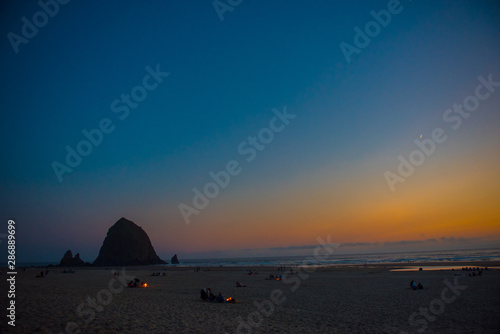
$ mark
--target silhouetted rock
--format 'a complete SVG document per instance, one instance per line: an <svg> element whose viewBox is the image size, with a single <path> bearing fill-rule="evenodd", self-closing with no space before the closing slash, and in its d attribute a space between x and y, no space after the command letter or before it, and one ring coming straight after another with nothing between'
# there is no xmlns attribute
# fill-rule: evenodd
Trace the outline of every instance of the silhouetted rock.
<svg viewBox="0 0 500 334"><path fill-rule="evenodd" d="M77 261L82 263L82 264L84 263L83 260L81 260L79 253L77 253L74 258L74 261Z"/></svg>
<svg viewBox="0 0 500 334"><path fill-rule="evenodd" d="M177 257L177 254L175 254L171 259L171 264L179 264L179 261Z"/></svg>
<svg viewBox="0 0 500 334"><path fill-rule="evenodd" d="M121 218L109 229L98 256L93 265L101 266L120 265L139 265L163 264L167 263L159 258L154 249L146 232L139 226L125 218Z"/></svg>
<svg viewBox="0 0 500 334"><path fill-rule="evenodd" d="M85 265L84 261L80 259L79 253L76 254L74 258L73 258L71 250L68 250L64 255L60 262L59 266L81 266Z"/></svg>
<svg viewBox="0 0 500 334"><path fill-rule="evenodd" d="M68 250L64 255L60 262L60 265L65 265L71 262L72 262L73 258L72 251L70 250Z"/></svg>

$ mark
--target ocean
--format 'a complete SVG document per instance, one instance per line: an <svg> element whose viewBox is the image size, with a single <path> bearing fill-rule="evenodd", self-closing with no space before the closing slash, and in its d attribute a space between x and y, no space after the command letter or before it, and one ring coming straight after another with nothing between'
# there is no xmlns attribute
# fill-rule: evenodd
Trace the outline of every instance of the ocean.
<svg viewBox="0 0 500 334"><path fill-rule="evenodd" d="M500 261L500 249L478 249L474 250L435 251L395 253L342 255L334 253L326 259L315 260L311 255L307 256L254 257L244 258L191 259L184 259L180 257L181 264L176 266L185 267L195 266L206 267L210 266L215 267L222 266L226 267L237 266L251 267L256 266L323 266L344 265L375 264L387 263L392 264L406 264L414 262L441 262L444 266L447 262L458 261L470 262L487 261ZM51 262L25 262L23 263L18 263L17 267L23 267L56 265L59 263Z"/></svg>
<svg viewBox="0 0 500 334"><path fill-rule="evenodd" d="M475 262L482 261L500 261L500 249L481 249L477 250L434 251L422 252L391 253L375 254L361 254L339 255L333 254L326 259L314 259L311 255L307 256L267 257L243 258L209 259L180 259L181 264L177 266L244 266L250 267L255 266L323 266L344 265L375 264L387 263L394 264L405 264L422 261L429 262L441 262L443 263L455 261Z"/></svg>

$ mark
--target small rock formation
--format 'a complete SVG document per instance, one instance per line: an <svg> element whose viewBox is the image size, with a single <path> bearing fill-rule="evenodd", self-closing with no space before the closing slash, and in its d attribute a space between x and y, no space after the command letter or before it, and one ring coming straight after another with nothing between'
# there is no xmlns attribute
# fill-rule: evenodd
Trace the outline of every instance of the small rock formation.
<svg viewBox="0 0 500 334"><path fill-rule="evenodd" d="M60 262L59 266L69 266L67 267L81 266L85 265L84 261L82 260L81 259L79 253L76 254L74 258L73 259L72 251L68 250L64 255Z"/></svg>
<svg viewBox="0 0 500 334"><path fill-rule="evenodd" d="M94 263L95 266L128 265L139 265L166 264L166 262L160 259L156 253L146 232L139 226L125 218L121 218L109 229L106 237L104 240L98 256Z"/></svg>
<svg viewBox="0 0 500 334"><path fill-rule="evenodd" d="M171 264L179 264L179 261L177 257L177 254L175 254L171 259Z"/></svg>

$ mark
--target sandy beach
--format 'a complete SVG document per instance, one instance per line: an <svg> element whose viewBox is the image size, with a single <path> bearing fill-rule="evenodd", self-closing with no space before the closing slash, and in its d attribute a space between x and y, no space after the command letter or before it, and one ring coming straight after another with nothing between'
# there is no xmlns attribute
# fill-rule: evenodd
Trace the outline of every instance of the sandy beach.
<svg viewBox="0 0 500 334"><path fill-rule="evenodd" d="M168 266L115 268L123 274L118 278L114 278L112 268L75 268L76 273L62 273L62 268L49 268L49 276L42 278L35 277L43 268L30 268L18 271L16 286L16 327L8 326L5 316L0 326L1 332L36 333L348 333L356 332L365 333L497 333L500 328L500 321L497 315L500 305L500 269L491 269L471 278L468 271L456 270L390 271L403 266L377 265L373 266L347 266L320 268L314 271L286 274L282 280L266 280L270 274L278 274L277 268L260 267L254 268L259 274L247 275L247 268L230 267L216 268L203 268L197 273L193 268ZM200 299L200 289L209 286L217 295L220 291L225 298L234 297L238 303L223 303L205 302ZM136 277L148 284L147 288L124 288L122 282ZM423 283L424 289L413 291L409 285L410 280ZM495 267L500 263L473 263L466 265ZM155 271L167 274L159 277L150 275ZM236 280L248 287L236 288ZM4 271L2 283L7 276ZM460 267L467 264L455 263Z"/></svg>

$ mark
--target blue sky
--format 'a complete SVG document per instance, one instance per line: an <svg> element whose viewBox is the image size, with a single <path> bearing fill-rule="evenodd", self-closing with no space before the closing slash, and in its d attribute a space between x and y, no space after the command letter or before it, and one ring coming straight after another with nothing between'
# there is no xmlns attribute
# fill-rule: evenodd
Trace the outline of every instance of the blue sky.
<svg viewBox="0 0 500 334"><path fill-rule="evenodd" d="M382 194L394 201L411 187L424 195L428 189L418 185L435 181L459 164L472 176L475 166L482 166L487 175L498 178L499 93L492 94L450 139L402 188L401 193L391 194L382 175L385 170L397 168L398 154L408 154L414 147L413 140L421 134L428 137L433 128L443 126L442 113L474 92L480 75L500 79L499 6L491 1L401 1L402 11L348 63L338 45L342 42L353 44L355 26L363 27L373 19L369 12L387 9L387 1L360 1L353 3L322 1L244 1L220 20L211 1L187 2L182 1L85 3L73 1L59 7L59 12L15 53L7 35L11 32L20 35L24 16L30 21L41 8L37 2L3 2L2 17L0 126L2 158L0 173L2 182L0 219L18 221L19 259L27 261L57 261L69 247L88 261L94 260L108 228L123 215L145 228L160 256L168 259L173 252L189 255L229 254L240 249L282 247L311 243L320 232L338 235L341 242L382 242L408 239L406 230L399 235L385 234L358 237L346 227L361 218L324 198L361 199L368 194ZM242 162L243 171L187 226L177 206L192 201L193 189L210 181L208 172L221 170L232 158ZM81 131L95 129L103 118L109 118L116 128L60 183L50 165L55 161L64 163L67 145L75 148L84 137ZM499 210L470 205L470 214L488 211L484 229L473 232L462 226L474 226L473 220L463 223L461 228L444 227L433 233L430 225L424 237L415 232L415 239L474 236L486 240L461 246L466 247L497 246ZM238 144L267 126L273 115L272 108L285 108L296 117L250 164L237 153ZM143 82L147 66L171 73L122 121L111 109L110 103ZM469 188L471 198L476 193L499 194L495 183L479 180ZM290 215L303 219L292 224L282 238L269 237L285 225ZM207 242L206 238L232 239L226 247ZM461 206L461 199L448 199L443 208ZM294 203L284 201L291 192L297 195ZM452 178L459 184L464 175ZM427 207L422 194L420 207Z"/></svg>

